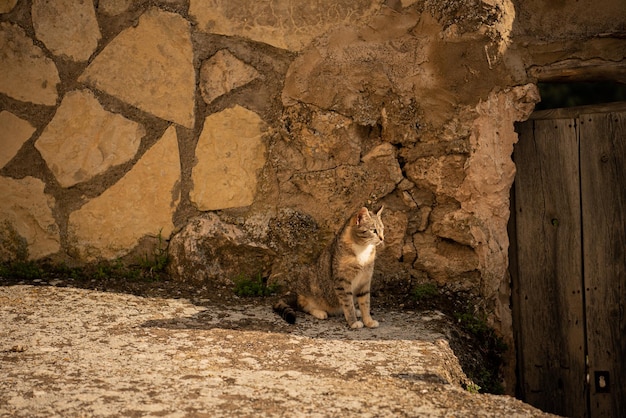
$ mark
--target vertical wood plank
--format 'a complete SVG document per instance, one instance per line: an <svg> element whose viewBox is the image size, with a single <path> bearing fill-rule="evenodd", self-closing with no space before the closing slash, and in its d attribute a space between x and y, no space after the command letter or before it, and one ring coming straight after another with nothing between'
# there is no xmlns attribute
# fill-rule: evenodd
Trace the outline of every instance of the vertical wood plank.
<svg viewBox="0 0 626 418"><path fill-rule="evenodd" d="M591 380L590 397L591 417L626 417L626 317L625 313L626 295L626 112L620 113L580 115L581 167L581 177L585 288L589 364ZM597 371L608 371L610 375L610 387L607 393L597 390L594 377Z"/></svg>
<svg viewBox="0 0 626 418"><path fill-rule="evenodd" d="M582 291L582 270L580 224L580 197L578 155L578 141L574 120L570 119L528 121L520 126L520 139L515 150L515 160L518 170L515 183L516 223L518 258L518 287L515 291L519 306L519 348L523 353L520 368L523 381L521 390L526 401L546 411L574 417L586 415L587 408L585 386L583 298Z"/></svg>

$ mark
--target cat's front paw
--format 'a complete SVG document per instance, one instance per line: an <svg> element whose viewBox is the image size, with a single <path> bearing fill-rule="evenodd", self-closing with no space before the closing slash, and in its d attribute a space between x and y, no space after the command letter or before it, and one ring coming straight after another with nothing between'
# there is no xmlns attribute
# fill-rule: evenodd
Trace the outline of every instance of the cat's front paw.
<svg viewBox="0 0 626 418"><path fill-rule="evenodd" d="M365 324L366 327L371 328L375 328L379 327L379 322L375 320L371 319L370 321L366 321Z"/></svg>
<svg viewBox="0 0 626 418"><path fill-rule="evenodd" d="M326 311L315 309L314 309L310 311L310 313L311 315L318 319L324 320L328 318L328 314Z"/></svg>
<svg viewBox="0 0 626 418"><path fill-rule="evenodd" d="M364 325L363 324L361 321L355 321L349 326L353 329L356 329L363 328Z"/></svg>

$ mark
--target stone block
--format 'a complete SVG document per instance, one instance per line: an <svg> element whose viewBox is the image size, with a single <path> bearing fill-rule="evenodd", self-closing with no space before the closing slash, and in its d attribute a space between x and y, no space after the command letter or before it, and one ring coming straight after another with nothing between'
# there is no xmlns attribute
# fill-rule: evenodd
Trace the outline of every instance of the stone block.
<svg viewBox="0 0 626 418"><path fill-rule="evenodd" d="M195 90L196 82L189 22L179 15L154 8L145 12L139 19L137 26L125 29L100 52L79 78L80 81L114 96L148 113L191 129L194 125Z"/></svg>
<svg viewBox="0 0 626 418"><path fill-rule="evenodd" d="M53 61L46 56L42 49L35 45L32 41L19 26L3 21L0 25L0 76L0 92L20 101L51 106L56 104L58 95L57 86L60 82L57 68Z"/></svg>
<svg viewBox="0 0 626 418"><path fill-rule="evenodd" d="M452 240L460 244L473 247L483 243L477 238L481 235L476 232L480 230L480 221L474 216L461 210L448 213L432 224L432 232L439 237Z"/></svg>
<svg viewBox="0 0 626 418"><path fill-rule="evenodd" d="M16 179L5 177L0 177L0 202L0 256L4 262L22 257L27 253L28 259L36 260L60 251L60 236L59 229L52 212L55 205L55 200L53 196L44 193L45 185L41 180L29 176L22 179Z"/></svg>
<svg viewBox="0 0 626 418"><path fill-rule="evenodd" d="M198 162L192 171L193 188L190 192L190 199L199 210L205 211L247 206L253 203L259 171L266 164L266 147L263 140L263 132L267 128L262 119L255 113L240 106L235 107L207 117L196 148L196 158Z"/></svg>
<svg viewBox="0 0 626 418"><path fill-rule="evenodd" d="M138 244L140 239L146 235L168 239L174 228L172 217L180 199L180 162L176 129L170 126L166 131L162 138L148 150L125 176L99 196L89 201L79 209L70 214L68 226L69 243L72 252L83 260L112 259L124 256Z"/></svg>
<svg viewBox="0 0 626 418"><path fill-rule="evenodd" d="M259 274L265 277L269 274L274 253L266 244L263 239L259 239L249 232L245 226L232 224L222 221L216 214L210 213L200 217L193 219L179 232L172 238L168 250L171 260L168 270L176 280L200 283L207 281L224 285L232 285L232 280L238 276L255 277Z"/></svg>
<svg viewBox="0 0 626 418"><path fill-rule="evenodd" d="M33 0L32 9L32 20L36 35L55 56L64 56L74 61L87 61L96 49L101 36L92 1L76 0L57 0L53 1L43 0Z"/></svg>
<svg viewBox="0 0 626 418"><path fill-rule="evenodd" d="M127 162L135 156L145 132L143 126L118 114L114 114L104 110L92 93L87 90L78 90L67 93L63 99L54 117L44 130L35 145L62 187L70 187L78 183L89 180L96 175L103 173L110 167Z"/></svg>
<svg viewBox="0 0 626 418"><path fill-rule="evenodd" d="M445 241L426 233L419 233L414 235L413 243L417 251L417 258L414 264L415 269L426 271L428 275L439 283L448 285L452 288L467 290L474 288L477 283L465 282L466 278L475 276L479 268L478 256L474 250L470 247L450 241Z"/></svg>
<svg viewBox="0 0 626 418"><path fill-rule="evenodd" d="M22 119L7 111L1 111L0 116L0 168L4 167L17 153L22 146L31 136L35 132L35 128L27 121Z"/></svg>
<svg viewBox="0 0 626 418"><path fill-rule="evenodd" d="M217 98L227 93L252 81L260 76L257 70L253 67L244 63L226 50L220 50L208 60L203 63L200 69L200 90L204 100L208 105Z"/></svg>

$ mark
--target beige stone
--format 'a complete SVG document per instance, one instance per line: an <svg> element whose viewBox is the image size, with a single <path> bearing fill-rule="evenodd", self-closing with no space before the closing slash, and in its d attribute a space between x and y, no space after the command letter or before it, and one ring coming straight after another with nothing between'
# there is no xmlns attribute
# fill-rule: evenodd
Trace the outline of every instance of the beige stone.
<svg viewBox="0 0 626 418"><path fill-rule="evenodd" d="M0 114L0 168L4 167L17 153L27 139L28 140L36 129L28 122L7 111L2 111Z"/></svg>
<svg viewBox="0 0 626 418"><path fill-rule="evenodd" d="M194 126L195 87L196 83L189 23L180 15L153 8L144 13L139 19L137 26L126 29L110 42L107 46L93 61L78 80L116 97L153 115L189 128Z"/></svg>
<svg viewBox="0 0 626 418"><path fill-rule="evenodd" d="M69 187L88 180L113 166L121 164L133 158L139 147L141 139L145 134L145 129L140 124L104 110L92 93L87 90L78 90L66 94L52 120L46 127L35 145L62 187Z"/></svg>
<svg viewBox="0 0 626 418"><path fill-rule="evenodd" d="M20 27L3 21L0 25L0 76L0 92L20 101L46 105L55 105L58 97L57 86L60 82L57 68L53 61L46 57L43 51L32 43L33 42Z"/></svg>
<svg viewBox="0 0 626 418"><path fill-rule="evenodd" d="M4 238L0 242L0 253L3 257L13 258L16 254L11 254L17 243L7 241L7 236L12 236L11 232L17 233L19 241L26 244L28 252L28 258L35 260L56 253L60 248L60 238L59 229L53 216L52 211L55 205L55 200L53 196L44 193L45 185L41 180L29 176L22 179L16 179L5 177L0 177L0 225L0 237Z"/></svg>
<svg viewBox="0 0 626 418"><path fill-rule="evenodd" d="M202 64L200 71L200 88L204 101L208 104L222 95L234 89L242 86L252 81L260 76L257 70L253 67L244 63L226 50L220 50L213 56Z"/></svg>
<svg viewBox="0 0 626 418"><path fill-rule="evenodd" d="M256 190L258 172L264 165L266 148L262 138L266 125L256 113L239 106L235 107L207 117L196 148L197 165L193 168L192 175L193 187L190 193L191 200L199 210L204 211L246 206L250 205L253 201Z"/></svg>
<svg viewBox="0 0 626 418"><path fill-rule="evenodd" d="M95 50L101 37L99 28L94 9L93 2L81 0L57 0L53 1L43 0L34 0L32 6L32 20L36 35L54 55L67 57L74 61L87 61Z"/></svg>
<svg viewBox="0 0 626 418"><path fill-rule="evenodd" d="M382 1L378 0L319 0L298 2L265 0L252 2L245 0L219 0L208 2L201 0L190 0L189 14L198 22L198 27L205 32L231 36L238 36L269 44L278 48L299 51L308 45L313 39L334 27L351 23L359 24L365 21L380 9Z"/></svg>
<svg viewBox="0 0 626 418"><path fill-rule="evenodd" d="M526 85L498 93L494 93L477 107L478 117L473 123L470 141L472 151L467 162L466 175L454 196L459 201L464 212L472 214L474 219L469 231L477 253L483 278L483 296L493 297L498 293L501 283L507 275L509 243L507 229L510 207L509 196L515 173L515 166L511 158L514 143L518 140L513 124L528 117L539 98L536 86Z"/></svg>
<svg viewBox="0 0 626 418"><path fill-rule="evenodd" d="M483 237L476 233L476 229L480 229L480 221L475 218L472 214L467 213L461 210L448 213L441 218L432 223L432 232L437 236L451 240L460 244L474 247L483 243L476 240Z"/></svg>
<svg viewBox="0 0 626 418"><path fill-rule="evenodd" d="M70 248L81 258L87 260L116 258L126 254L136 246L143 236L159 236L168 239L174 227L172 217L180 198L180 163L176 130L173 126L168 129L160 140L152 146L125 176L99 196L88 202L80 209L70 214L68 228Z"/></svg>
<svg viewBox="0 0 626 418"><path fill-rule="evenodd" d="M442 284L445 284L457 290L462 290L467 291L475 288L479 281L480 274L478 272L479 264L477 255L472 248L452 242L440 240L430 235L419 233L414 235L414 246L417 250L417 258L414 264L415 268L426 271L431 278ZM467 281L471 278L476 279L476 282Z"/></svg>
<svg viewBox="0 0 626 418"><path fill-rule="evenodd" d="M7 13L11 11L15 6L17 4L17 0L0 0L0 13Z"/></svg>

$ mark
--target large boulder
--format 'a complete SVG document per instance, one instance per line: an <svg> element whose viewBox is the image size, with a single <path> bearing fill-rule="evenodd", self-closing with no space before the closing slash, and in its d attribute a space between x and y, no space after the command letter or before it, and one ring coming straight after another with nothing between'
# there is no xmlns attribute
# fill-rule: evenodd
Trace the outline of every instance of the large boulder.
<svg viewBox="0 0 626 418"><path fill-rule="evenodd" d="M176 279L200 284L206 282L228 285L237 277L255 277L259 275L266 277L270 274L273 259L276 254L267 244L267 228L257 227L268 223L251 221L247 224L235 224L222 221L216 214L208 213L191 221L170 240L169 251L171 261L168 267L170 274Z"/></svg>

